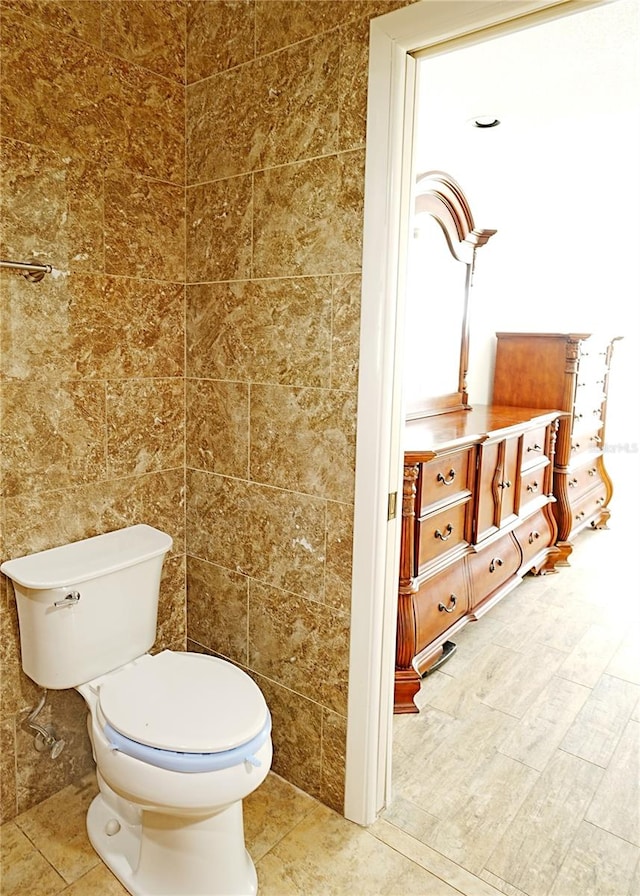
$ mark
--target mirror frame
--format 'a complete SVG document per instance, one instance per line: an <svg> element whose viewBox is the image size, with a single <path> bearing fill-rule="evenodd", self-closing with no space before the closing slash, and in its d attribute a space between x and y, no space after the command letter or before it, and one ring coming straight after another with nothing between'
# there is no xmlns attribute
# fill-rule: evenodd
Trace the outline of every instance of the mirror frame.
<svg viewBox="0 0 640 896"><path fill-rule="evenodd" d="M439 223L451 253L456 260L466 265L466 271L460 339L459 368L457 387L449 393L426 397L417 408L406 415L407 420L462 410L470 410L467 381L469 354L469 299L472 283L477 249L485 245L497 231L493 229L477 229L467 199L460 185L449 175L442 171L430 171L417 176L413 215L428 213Z"/></svg>

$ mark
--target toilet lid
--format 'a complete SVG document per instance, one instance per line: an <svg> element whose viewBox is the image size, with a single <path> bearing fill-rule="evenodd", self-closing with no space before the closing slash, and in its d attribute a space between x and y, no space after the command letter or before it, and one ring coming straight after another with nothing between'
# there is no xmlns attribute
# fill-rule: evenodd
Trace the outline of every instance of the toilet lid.
<svg viewBox="0 0 640 896"><path fill-rule="evenodd" d="M165 651L147 658L149 661L128 667L104 680L99 689L100 710L111 727L133 741L163 750L191 753L215 753L233 749L252 739L264 726L268 712L262 692L248 675L230 663L207 655Z"/></svg>

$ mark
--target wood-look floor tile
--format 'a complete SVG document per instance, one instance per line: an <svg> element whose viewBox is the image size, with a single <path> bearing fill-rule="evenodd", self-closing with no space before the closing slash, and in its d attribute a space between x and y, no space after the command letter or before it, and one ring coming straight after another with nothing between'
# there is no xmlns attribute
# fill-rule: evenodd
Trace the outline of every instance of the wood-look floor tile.
<svg viewBox="0 0 640 896"><path fill-rule="evenodd" d="M583 816L600 782L603 772L596 766L565 753L558 751L523 802L519 812L508 827L486 864L486 869L532 896L546 896L554 882L561 862L568 850Z"/></svg>
<svg viewBox="0 0 640 896"><path fill-rule="evenodd" d="M62 896L130 896L129 892L124 887L105 865L100 863L72 884L62 891Z"/></svg>
<svg viewBox="0 0 640 896"><path fill-rule="evenodd" d="M586 820L640 847L640 723L631 720L624 730L594 798L585 816Z"/></svg>
<svg viewBox="0 0 640 896"><path fill-rule="evenodd" d="M566 896L574 893L583 896L625 896L630 893L634 872L640 856L639 848L597 827L583 822L580 827L550 892L550 896Z"/></svg>
<svg viewBox="0 0 640 896"><path fill-rule="evenodd" d="M554 677L508 735L499 747L500 752L542 772L567 731L590 694L590 688Z"/></svg>
<svg viewBox="0 0 640 896"><path fill-rule="evenodd" d="M603 675L568 731L560 746L565 751L602 767L606 768L622 733L634 709L640 693L639 686L607 675Z"/></svg>
<svg viewBox="0 0 640 896"><path fill-rule="evenodd" d="M638 635L640 628L639 624L630 627L631 633L623 642L609 664L606 670L608 674L636 684L640 684L640 638Z"/></svg>
<svg viewBox="0 0 640 896"><path fill-rule="evenodd" d="M591 688L595 686L599 678L616 653L622 637L621 633L608 628L597 625L590 625L584 635L567 657L558 671L560 677Z"/></svg>

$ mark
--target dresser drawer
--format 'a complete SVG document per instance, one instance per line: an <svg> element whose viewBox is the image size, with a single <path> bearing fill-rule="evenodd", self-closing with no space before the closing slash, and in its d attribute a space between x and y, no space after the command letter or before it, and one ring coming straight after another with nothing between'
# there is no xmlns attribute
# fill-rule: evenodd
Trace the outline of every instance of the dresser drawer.
<svg viewBox="0 0 640 896"><path fill-rule="evenodd" d="M453 501L464 492L469 491L473 469L474 449L468 449L437 458L422 465L420 487L420 514L424 514L430 506L447 501Z"/></svg>
<svg viewBox="0 0 640 896"><path fill-rule="evenodd" d="M471 596L472 606L476 606L479 602L489 596L512 577L519 569L521 562L521 551L513 536L509 533L488 546L478 553L469 557L471 585L472 592Z"/></svg>
<svg viewBox="0 0 640 896"><path fill-rule="evenodd" d="M468 587L463 563L456 563L425 582L414 597L418 649L422 650L468 611Z"/></svg>
<svg viewBox="0 0 640 896"><path fill-rule="evenodd" d="M575 433L571 440L571 452L572 458L587 451L592 451L599 450L602 446L602 439L601 435L602 425L601 421L597 421L592 423L590 427L585 425L582 431Z"/></svg>
<svg viewBox="0 0 640 896"><path fill-rule="evenodd" d="M602 483L602 478L598 464L596 459L584 465L573 469L567 474L567 484L569 499L572 505L586 492Z"/></svg>
<svg viewBox="0 0 640 896"><path fill-rule="evenodd" d="M542 465L523 473L521 477L519 515L523 516L527 515L527 506L535 502L539 502L540 498L545 496L546 490L547 470L549 463Z"/></svg>
<svg viewBox="0 0 640 896"><path fill-rule="evenodd" d="M545 451L546 443L546 427L540 427L535 429L525 432L523 436L522 455L522 469L524 470L533 465L537 464L542 458L546 457Z"/></svg>
<svg viewBox="0 0 640 896"><path fill-rule="evenodd" d="M419 521L418 526L416 550L417 563L416 576L420 571L425 565L448 552L468 542L467 534L468 520L471 505L469 498L462 502L446 508Z"/></svg>
<svg viewBox="0 0 640 896"><path fill-rule="evenodd" d="M515 530L515 534L523 554L522 565L526 570L538 553L551 545L554 534L552 525L550 521L542 510L539 510Z"/></svg>
<svg viewBox="0 0 640 896"><path fill-rule="evenodd" d="M607 490L604 482L600 482L594 489L578 499L575 503L571 501L572 524L572 528L580 527L585 524L593 518L599 516L607 501Z"/></svg>

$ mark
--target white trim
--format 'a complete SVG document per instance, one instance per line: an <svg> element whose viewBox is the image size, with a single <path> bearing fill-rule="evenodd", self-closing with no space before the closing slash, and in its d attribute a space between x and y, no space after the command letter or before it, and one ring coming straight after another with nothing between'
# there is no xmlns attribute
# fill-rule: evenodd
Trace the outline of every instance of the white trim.
<svg viewBox="0 0 640 896"><path fill-rule="evenodd" d="M483 39L479 32L498 24L506 32L614 1L611 0L423 0L371 21L367 121L360 355L358 400L351 634L345 795L345 817L364 826L373 823L387 800L390 785L391 737L395 644L395 584L397 580L401 502L402 363L397 348L401 310L398 306L402 230L407 220L405 207L408 183L405 109L409 53L450 40L474 35L473 42ZM398 490L398 511L396 520L387 522L388 493Z"/></svg>

